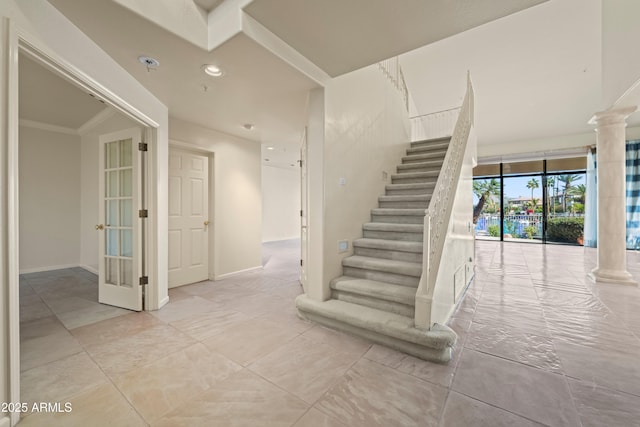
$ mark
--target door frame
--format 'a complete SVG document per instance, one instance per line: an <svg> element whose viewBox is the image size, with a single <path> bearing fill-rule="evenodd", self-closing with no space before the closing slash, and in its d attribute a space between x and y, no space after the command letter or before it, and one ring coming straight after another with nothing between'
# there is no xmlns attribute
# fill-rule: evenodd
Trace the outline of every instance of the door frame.
<svg viewBox="0 0 640 427"><path fill-rule="evenodd" d="M6 253L0 248L0 267L6 261L6 270L3 274L7 279L8 359L8 400L12 402L20 402L20 362L19 277L19 116L18 108L19 98L19 52L24 54L50 71L66 79L85 91L94 94L96 98L103 101L121 113L144 127L143 134L149 147L149 154L146 173L147 177L154 176L159 169L157 155L160 150L158 143L158 133L159 123L65 59L38 38L8 18L3 20L0 30L4 30L8 41L5 45L6 75L0 83L5 87L7 100L5 113L7 146L5 153L0 148L0 156L6 155L4 161L8 172L0 180L6 180L7 198L6 218L0 212L0 221L6 223ZM149 309L157 309L169 301L167 296L162 302L158 301L158 280L163 278L157 276L159 260L156 253L152 254L148 250L147 257L149 284L146 294L151 303ZM145 238L147 247L153 247L158 244L158 213L152 210L149 214L147 228L148 232ZM147 200L150 206L158 206L158 192L148 186L151 179L147 179ZM12 411L9 415L11 425L18 424L21 414Z"/></svg>
<svg viewBox="0 0 640 427"><path fill-rule="evenodd" d="M169 151L176 149L208 157L208 192L207 196L208 200L208 214L210 223L208 227L208 280L212 281L216 280L215 247L215 237L217 226L217 219L215 213L215 150L176 140L169 139Z"/></svg>

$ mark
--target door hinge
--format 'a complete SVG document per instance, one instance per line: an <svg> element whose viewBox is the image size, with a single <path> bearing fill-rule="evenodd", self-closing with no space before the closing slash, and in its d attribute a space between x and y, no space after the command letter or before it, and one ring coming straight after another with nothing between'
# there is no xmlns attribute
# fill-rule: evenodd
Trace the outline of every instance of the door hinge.
<svg viewBox="0 0 640 427"><path fill-rule="evenodd" d="M147 285L149 281L148 276L143 276L139 278L139 284L140 286Z"/></svg>
<svg viewBox="0 0 640 427"><path fill-rule="evenodd" d="M138 147L139 151L146 152L148 151L148 144L143 142L140 142L138 145Z"/></svg>
<svg viewBox="0 0 640 427"><path fill-rule="evenodd" d="M139 218L148 218L148 210L146 209L143 209L139 210Z"/></svg>
<svg viewBox="0 0 640 427"><path fill-rule="evenodd" d="M303 214L303 210L300 210L300 215L302 218Z"/></svg>
<svg viewBox="0 0 640 427"><path fill-rule="evenodd" d="M300 262L300 266L303 266L303 261L301 258Z"/></svg>

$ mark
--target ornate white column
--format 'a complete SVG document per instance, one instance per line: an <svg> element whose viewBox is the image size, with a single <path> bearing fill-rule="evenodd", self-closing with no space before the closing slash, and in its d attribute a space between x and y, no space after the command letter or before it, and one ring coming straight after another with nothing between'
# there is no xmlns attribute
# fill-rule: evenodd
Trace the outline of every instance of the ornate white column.
<svg viewBox="0 0 640 427"><path fill-rule="evenodd" d="M637 285L626 269L626 205L625 182L625 136L626 118L636 110L635 106L604 111L595 114L590 123L597 125L597 187L598 191L597 208L598 213L597 224L597 267L591 271L590 277L597 283L601 282Z"/></svg>

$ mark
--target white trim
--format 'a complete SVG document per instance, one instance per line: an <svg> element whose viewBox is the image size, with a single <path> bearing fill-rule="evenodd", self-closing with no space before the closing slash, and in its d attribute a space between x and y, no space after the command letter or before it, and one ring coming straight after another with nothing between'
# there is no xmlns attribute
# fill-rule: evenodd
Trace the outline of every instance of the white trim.
<svg viewBox="0 0 640 427"><path fill-rule="evenodd" d="M163 307L167 304L169 303L170 299L168 295L160 301L159 306L155 309L153 310L158 310Z"/></svg>
<svg viewBox="0 0 640 427"><path fill-rule="evenodd" d="M233 272L220 275L214 278L213 280L220 280L234 276L244 273L263 269L263 266L255 266L257 267L253 267Z"/></svg>
<svg viewBox="0 0 640 427"><path fill-rule="evenodd" d="M77 266L87 271L96 275L99 275L99 271L96 269L90 266L82 264Z"/></svg>
<svg viewBox="0 0 640 427"><path fill-rule="evenodd" d="M11 423L11 422L10 418L5 416L5 417L0 418L0 427L10 427Z"/></svg>
<svg viewBox="0 0 640 427"><path fill-rule="evenodd" d="M53 132L78 136L78 132L72 128L61 126L40 122L32 120L23 119L19 119L19 126L36 129Z"/></svg>
<svg viewBox="0 0 640 427"><path fill-rule="evenodd" d="M72 268L81 267L83 267L81 265L77 264L66 264L68 265L63 265L47 266L39 267L24 269L20 269L20 274L27 274L48 271L52 271Z"/></svg>
<svg viewBox="0 0 640 427"><path fill-rule="evenodd" d="M88 120L76 130L77 134L82 135L91 131L95 127L102 123L115 114L115 110L106 106L105 108Z"/></svg>
<svg viewBox="0 0 640 427"><path fill-rule="evenodd" d="M6 50L1 52L6 60L6 72L0 73L2 88L0 94L4 93L6 129L6 174L2 179L6 178L6 193L3 197L3 204L6 200L7 211L6 222L1 224L6 234L7 243L6 248L0 249L3 257L2 261L6 260L6 278L8 317L8 381L8 401L20 402L20 369L19 290L19 202L18 169L19 133L18 54L23 53L48 69L74 83L83 90L93 94L97 99L102 100L119 112L150 129L149 154L158 151L158 133L159 123L112 91L67 61L38 38L17 25L10 19L5 17L2 21L4 35L7 39ZM149 263L150 287L152 298L157 297L158 285L156 274L159 260L155 253ZM154 245L159 233L157 226L157 212L151 209L149 221L149 234ZM156 183L157 157L150 155L148 171L150 180ZM154 188L149 195L150 205L155 207L159 189ZM10 421L13 426L20 421L20 413L10 413Z"/></svg>
<svg viewBox="0 0 640 427"><path fill-rule="evenodd" d="M201 154L204 153L209 154L213 154L214 150L210 148L200 146L185 142L171 139L169 139L169 148L179 149L194 152Z"/></svg>
<svg viewBox="0 0 640 427"><path fill-rule="evenodd" d="M589 147L585 146L585 147L571 149L559 150L542 151L526 153L494 156L489 156L478 158L477 165L483 165L499 163L544 160L559 159L577 157L582 157L587 155Z"/></svg>

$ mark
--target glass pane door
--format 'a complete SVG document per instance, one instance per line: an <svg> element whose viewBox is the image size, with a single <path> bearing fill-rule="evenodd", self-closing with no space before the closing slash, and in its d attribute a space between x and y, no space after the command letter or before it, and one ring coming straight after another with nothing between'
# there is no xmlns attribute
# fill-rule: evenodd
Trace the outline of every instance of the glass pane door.
<svg viewBox="0 0 640 427"><path fill-rule="evenodd" d="M133 183L133 167L132 158L133 142L131 138L104 143L105 154L105 192L104 196L105 222L105 246L104 250L105 264L105 283L112 285L131 288L134 284L133 253L133 224L134 220L133 203L134 188Z"/></svg>
<svg viewBox="0 0 640 427"><path fill-rule="evenodd" d="M536 175L534 176L504 177L503 200L503 209L504 211L503 222L504 241L515 241L542 242L543 216L542 175Z"/></svg>

